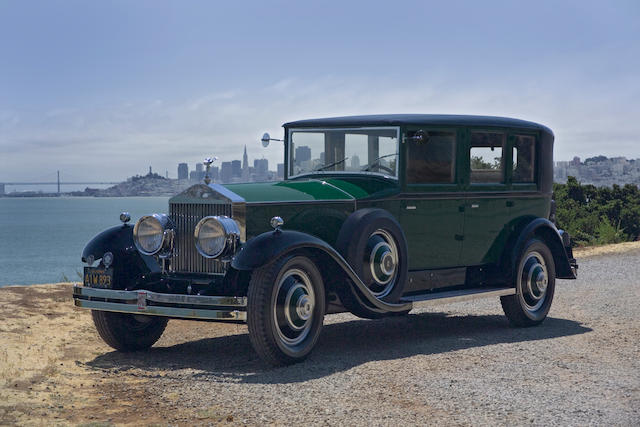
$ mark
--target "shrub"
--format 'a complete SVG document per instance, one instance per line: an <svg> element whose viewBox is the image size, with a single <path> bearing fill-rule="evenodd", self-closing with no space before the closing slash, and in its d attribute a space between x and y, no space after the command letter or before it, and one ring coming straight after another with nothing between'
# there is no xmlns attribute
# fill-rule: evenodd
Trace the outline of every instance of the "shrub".
<svg viewBox="0 0 640 427"><path fill-rule="evenodd" d="M613 243L629 240L637 240L640 235L640 189L635 185L628 184L622 187L615 185L611 188L605 187L596 187L592 185L582 185L573 177L569 177L566 184L554 184L554 198L556 202L556 219L559 227L568 231L577 245L581 246L585 245Z"/></svg>

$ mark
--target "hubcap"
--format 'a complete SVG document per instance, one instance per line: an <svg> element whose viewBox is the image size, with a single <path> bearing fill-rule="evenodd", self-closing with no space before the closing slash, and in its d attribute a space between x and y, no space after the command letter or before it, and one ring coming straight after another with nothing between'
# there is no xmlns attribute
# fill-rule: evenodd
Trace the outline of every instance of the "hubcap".
<svg viewBox="0 0 640 427"><path fill-rule="evenodd" d="M394 239L386 230L378 229L369 237L365 254L365 263L367 263L371 273L372 281L368 286L374 296L380 298L389 294L393 288L396 280L398 265L398 253L396 244Z"/></svg>
<svg viewBox="0 0 640 427"><path fill-rule="evenodd" d="M543 304L545 300L548 283L548 276L546 264L541 254L537 252L529 252L523 262L519 277L519 288L525 305L528 310L534 311L540 308Z"/></svg>
<svg viewBox="0 0 640 427"><path fill-rule="evenodd" d="M315 306L315 296L310 278L304 270L296 269L290 269L285 272L277 285L275 303L273 309L274 322L278 336L285 345L292 347L298 345L307 337L313 321L313 313Z"/></svg>

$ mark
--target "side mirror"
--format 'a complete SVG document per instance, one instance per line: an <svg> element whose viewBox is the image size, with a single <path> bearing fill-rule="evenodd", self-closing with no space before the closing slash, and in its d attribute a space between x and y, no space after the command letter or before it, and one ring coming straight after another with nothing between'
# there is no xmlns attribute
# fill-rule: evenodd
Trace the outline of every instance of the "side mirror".
<svg viewBox="0 0 640 427"><path fill-rule="evenodd" d="M264 133L261 139L262 144L264 148L268 147L269 144L271 139L269 133Z"/></svg>
<svg viewBox="0 0 640 427"><path fill-rule="evenodd" d="M269 134L270 133L264 133L261 139L262 144L265 148L269 145L270 141L278 141L282 142L284 140L279 139L271 138Z"/></svg>

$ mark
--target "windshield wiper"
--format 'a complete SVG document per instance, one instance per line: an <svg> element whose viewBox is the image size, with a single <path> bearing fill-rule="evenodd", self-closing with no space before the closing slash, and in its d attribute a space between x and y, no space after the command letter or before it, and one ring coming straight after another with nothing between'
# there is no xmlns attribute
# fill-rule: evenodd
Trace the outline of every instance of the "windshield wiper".
<svg viewBox="0 0 640 427"><path fill-rule="evenodd" d="M397 156L398 153L391 153L393 154L384 155L377 158L370 164L361 169L361 171L369 171L376 165L380 163L380 160L385 158L393 156Z"/></svg>
<svg viewBox="0 0 640 427"><path fill-rule="evenodd" d="M350 158L348 157L346 157L338 161L336 161L328 165L325 165L318 168L314 169L314 171L322 171L326 169L336 165L344 162Z"/></svg>

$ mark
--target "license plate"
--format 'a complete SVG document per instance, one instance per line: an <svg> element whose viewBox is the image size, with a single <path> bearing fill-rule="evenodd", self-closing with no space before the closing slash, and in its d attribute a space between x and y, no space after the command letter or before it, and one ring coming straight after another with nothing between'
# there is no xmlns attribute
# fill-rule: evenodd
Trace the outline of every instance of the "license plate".
<svg viewBox="0 0 640 427"><path fill-rule="evenodd" d="M84 278L83 280L84 286L98 288L111 289L113 280L113 268L104 268L84 267Z"/></svg>

